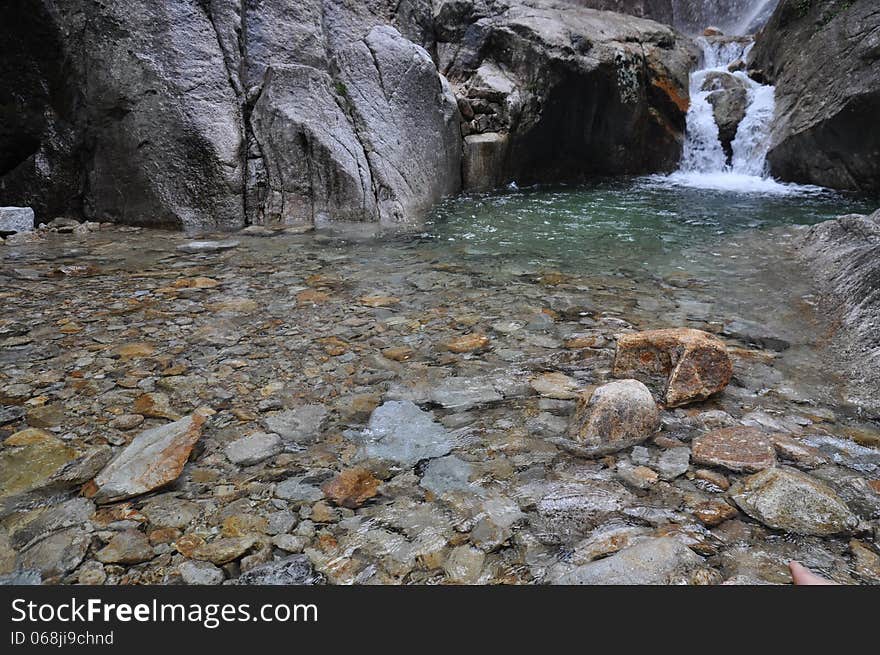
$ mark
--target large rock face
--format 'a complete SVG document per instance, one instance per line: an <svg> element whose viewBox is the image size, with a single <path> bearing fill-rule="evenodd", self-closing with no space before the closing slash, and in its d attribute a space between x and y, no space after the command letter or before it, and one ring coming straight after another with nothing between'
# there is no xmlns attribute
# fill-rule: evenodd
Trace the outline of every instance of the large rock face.
<svg viewBox="0 0 880 655"><path fill-rule="evenodd" d="M513 181L522 184L580 180L595 174L622 174L675 169L680 158L688 104L688 74L697 56L692 44L673 30L651 21L581 8L550 0L486 1L478 2L447 1L440 3L436 13L437 57L440 69L450 80L459 98L466 141L465 179L470 188L488 188Z"/></svg>
<svg viewBox="0 0 880 655"><path fill-rule="evenodd" d="M842 358L841 368L853 378L849 390L850 399L868 410L875 416L880 416L880 322L880 226L880 209L870 216L850 215L816 225L808 230L800 243L799 254L824 291L831 316L839 322L840 328L838 343Z"/></svg>
<svg viewBox="0 0 880 655"><path fill-rule="evenodd" d="M4 119L1 131L0 189L7 203L35 206L38 220L49 220L53 213L71 210L102 220L183 228L235 228L251 223L283 223L343 220L398 222L417 219L440 196L458 191L460 180L460 138L456 103L427 52L391 27L392 17L410 37L429 42L430 14L427 1L353 3L335 0L239 2L235 0L98 1L92 0L14 0L0 30L4 50L0 75L10 98L0 106Z"/></svg>
<svg viewBox="0 0 880 655"><path fill-rule="evenodd" d="M880 109L880 13L875 0L815 0L809 3L784 0L759 37L750 63L777 86L777 111L768 159L773 175L786 180L852 190L880 190L880 132L876 128L876 118Z"/></svg>

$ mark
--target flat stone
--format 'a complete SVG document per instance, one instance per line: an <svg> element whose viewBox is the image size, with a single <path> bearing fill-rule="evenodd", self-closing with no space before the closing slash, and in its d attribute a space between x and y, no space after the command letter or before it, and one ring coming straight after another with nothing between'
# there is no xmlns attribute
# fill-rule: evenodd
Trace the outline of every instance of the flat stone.
<svg viewBox="0 0 880 655"><path fill-rule="evenodd" d="M726 521L736 517L738 513L736 509L722 500L709 500L698 504L693 510L694 515L705 525L709 527L714 527Z"/></svg>
<svg viewBox="0 0 880 655"><path fill-rule="evenodd" d="M191 559L209 561L217 565L222 565L237 559L252 549L257 543L257 538L251 535L236 537L222 537L205 544L201 545L194 549L191 555Z"/></svg>
<svg viewBox="0 0 880 655"><path fill-rule="evenodd" d="M286 442L301 444L313 443L318 440L321 430L326 423L329 412L323 405L307 405L266 416L264 423L269 432L278 434Z"/></svg>
<svg viewBox="0 0 880 655"><path fill-rule="evenodd" d="M188 253L206 253L227 250L235 248L241 244L239 240L231 240L211 241L204 240L202 241L192 241L178 246L177 250Z"/></svg>
<svg viewBox="0 0 880 655"><path fill-rule="evenodd" d="M671 537L647 539L606 558L578 567L552 582L564 585L667 585L689 581L691 574L703 564L703 560L686 546Z"/></svg>
<svg viewBox="0 0 880 655"><path fill-rule="evenodd" d="M770 439L779 457L795 462L805 468L816 468L826 464L830 461L820 450L809 445L793 437L782 434L773 434Z"/></svg>
<svg viewBox="0 0 880 655"><path fill-rule="evenodd" d="M323 582L323 577L315 571L308 557L304 555L293 555L282 559L257 566L242 574L237 580L237 584L258 585L315 585Z"/></svg>
<svg viewBox="0 0 880 655"><path fill-rule="evenodd" d="M193 447L200 437L205 418L198 413L178 421L142 432L109 463L84 489L84 493L100 504L141 495L170 483L180 475Z"/></svg>
<svg viewBox="0 0 880 655"><path fill-rule="evenodd" d="M799 534L821 536L850 532L857 527L859 520L831 487L800 471L785 467L767 469L741 480L730 489L730 495L743 512L769 527Z"/></svg>
<svg viewBox="0 0 880 655"><path fill-rule="evenodd" d="M688 471L690 462L690 449L686 447L674 447L662 451L657 460L656 466L660 477L664 480L671 481L683 475Z"/></svg>
<svg viewBox="0 0 880 655"><path fill-rule="evenodd" d="M276 434L258 432L246 436L229 443L224 450L227 457L232 463L241 466L248 466L256 464L280 453L283 448L282 438Z"/></svg>
<svg viewBox="0 0 880 655"><path fill-rule="evenodd" d="M32 545L20 553L17 562L17 569L34 569L40 571L44 579L56 576L63 576L76 568L83 560L91 541L90 535L79 527L71 527L51 534Z"/></svg>
<svg viewBox="0 0 880 655"><path fill-rule="evenodd" d="M37 517L11 529L10 540L13 547L20 549L42 536L69 527L83 527L95 512L95 505L88 499L76 497L34 512Z"/></svg>
<svg viewBox="0 0 880 655"><path fill-rule="evenodd" d="M470 489L470 478L473 473L473 465L454 456L450 455L430 461L420 481L421 486L437 496L454 491L464 491Z"/></svg>
<svg viewBox="0 0 880 655"><path fill-rule="evenodd" d="M306 538L298 535L286 534L279 534L272 538L272 544L276 547L287 552L294 553L302 553L308 542Z"/></svg>
<svg viewBox="0 0 880 655"><path fill-rule="evenodd" d="M410 401L389 401L377 408L372 414L366 430L359 435L361 444L360 456L365 459L388 460L407 467L411 467L421 460L441 457L449 453L454 445L446 429L434 420L432 414L424 411Z"/></svg>
<svg viewBox="0 0 880 655"><path fill-rule="evenodd" d="M474 584L478 582L485 558L485 553L481 550L468 545L462 545L453 549L443 567L448 581L455 584Z"/></svg>
<svg viewBox="0 0 880 655"><path fill-rule="evenodd" d="M620 462L616 469L617 475L626 483L638 489L647 489L654 485L659 481L659 477L658 473L650 468L643 466L634 466L625 462Z"/></svg>
<svg viewBox="0 0 880 655"><path fill-rule="evenodd" d="M222 570L209 562L194 560L188 560L179 565L178 570L184 583L191 585L219 585L224 581L225 575Z"/></svg>
<svg viewBox="0 0 880 655"><path fill-rule="evenodd" d="M724 343L716 337L706 332L684 328L675 328L619 335L613 369L614 376L620 378L635 378L647 383L662 382L662 396L666 407L676 407L704 400L722 391L728 384L734 371Z"/></svg>
<svg viewBox="0 0 880 655"><path fill-rule="evenodd" d="M454 353L462 354L475 352L483 350L489 346L491 342L490 338L482 334L470 334L451 339L443 344L444 348Z"/></svg>
<svg viewBox="0 0 880 655"><path fill-rule="evenodd" d="M355 509L361 506L368 500L378 495L378 488L381 481L374 477L370 471L360 468L353 468L345 470L322 486L322 490L327 497L339 506Z"/></svg>
<svg viewBox="0 0 880 655"><path fill-rule="evenodd" d="M37 428L29 428L13 434L4 441L0 453L0 499L12 498L42 489L51 483L53 476L65 466L76 458L77 454L75 450L50 433Z"/></svg>
<svg viewBox="0 0 880 655"><path fill-rule="evenodd" d="M429 391L431 401L448 409L457 409L463 411L478 406L500 401L504 398L495 390L493 385L483 380L477 379L455 377L445 379Z"/></svg>
<svg viewBox="0 0 880 655"><path fill-rule="evenodd" d="M141 513L145 516L152 526L160 528L171 528L184 529L200 515L201 510L198 504L189 500L168 495L164 495L151 501L141 509Z"/></svg>
<svg viewBox="0 0 880 655"><path fill-rule="evenodd" d="M582 394L579 398L571 426L571 439L586 451L589 456L599 456L619 451L645 441L659 428L659 411L651 394L645 385L636 380L620 380L603 385L590 393Z"/></svg>
<svg viewBox="0 0 880 655"><path fill-rule="evenodd" d="M692 447L693 460L697 464L707 466L720 466L736 472L756 472L774 466L776 462L775 448L767 435L758 429L745 427L726 428L702 435L693 440Z"/></svg>
<svg viewBox="0 0 880 655"><path fill-rule="evenodd" d="M143 415L137 414L123 414L111 420L108 424L111 428L126 431L131 430L139 426L144 422L145 418Z"/></svg>
<svg viewBox="0 0 880 655"><path fill-rule="evenodd" d="M275 490L275 496L282 499L296 501L311 502L315 502L322 499L324 495L323 491L319 488L311 484L306 483L302 477L291 477L278 484Z"/></svg>
<svg viewBox="0 0 880 655"><path fill-rule="evenodd" d="M134 412L146 417L161 418L165 418L174 421L180 420L181 416L171 406L169 398L165 393L147 393L138 397L134 404Z"/></svg>
<svg viewBox="0 0 880 655"><path fill-rule="evenodd" d="M142 532L133 529L121 532L115 535L106 546L96 553L96 558L101 562L107 564L135 564L147 561L153 558L155 554L147 538Z"/></svg>
<svg viewBox="0 0 880 655"><path fill-rule="evenodd" d="M578 391L580 387L577 381L564 374L556 372L557 373L546 373L539 376L530 381L530 385L534 391L543 397L563 400L574 399L578 397Z"/></svg>

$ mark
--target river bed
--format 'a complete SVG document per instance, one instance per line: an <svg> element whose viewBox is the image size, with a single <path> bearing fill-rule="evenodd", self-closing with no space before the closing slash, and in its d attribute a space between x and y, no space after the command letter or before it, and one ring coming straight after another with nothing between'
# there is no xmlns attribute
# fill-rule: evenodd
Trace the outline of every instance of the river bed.
<svg viewBox="0 0 880 655"><path fill-rule="evenodd" d="M878 426L849 401L829 344L834 318L821 315L808 275L792 256L791 241L802 227L845 213L871 211L876 201L794 187L789 194L732 194L677 187L660 177L555 189L525 189L449 200L437 209L424 230L402 234L336 229L297 234L255 231L231 236L238 244L225 251L183 252L186 235L110 226L82 235L50 233L37 242L2 246L0 373L4 438L30 425L47 431L78 453L101 447L116 453L142 431L207 406L212 410L197 448L173 487L97 509L86 522L25 540L19 535L75 499L75 489L13 507L5 495L0 562L41 571L43 580L58 582L163 583L248 580L247 571L270 571L257 582L281 576L272 563L300 556L309 578L338 583L553 583L628 546L681 543L700 560L662 564L641 580L698 583L784 583L791 557L845 584L876 581L861 546L872 550L880 514L880 455ZM721 396L687 408L663 412L663 431L644 445L597 460L580 459L548 441L565 433L574 405L572 390L608 382L617 333L686 325L722 336L734 357L734 379ZM714 482L688 459L690 441L708 428L745 424L794 436L822 453L822 464L784 461L834 485L862 522L854 535L798 537L766 526L727 504L723 484L743 476L724 470ZM228 446L243 436L281 433L284 447L255 463L233 463ZM384 459L370 456L368 422L384 406L390 437ZM185 543L220 543L240 553L194 566ZM148 554L126 559L107 544L132 530L150 541ZM338 474L351 468L360 476L340 503ZM413 459L408 449L413 434L428 435L426 456ZM701 512L722 502L733 514L716 524ZM634 479L633 468L656 473Z"/></svg>

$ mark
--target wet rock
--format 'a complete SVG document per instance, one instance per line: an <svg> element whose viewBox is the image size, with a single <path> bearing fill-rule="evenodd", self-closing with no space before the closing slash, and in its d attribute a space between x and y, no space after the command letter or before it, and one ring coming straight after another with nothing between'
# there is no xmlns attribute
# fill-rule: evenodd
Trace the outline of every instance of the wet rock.
<svg viewBox="0 0 880 655"><path fill-rule="evenodd" d="M171 405L169 397L163 393L148 393L141 396L135 401L134 410L136 413L146 417L161 418L165 418L173 421L177 421L181 418L179 413L175 412Z"/></svg>
<svg viewBox="0 0 880 655"><path fill-rule="evenodd" d="M427 466L420 482L421 486L437 496L454 491L465 491L470 489L470 478L473 474L473 465L451 455L433 460Z"/></svg>
<svg viewBox="0 0 880 655"><path fill-rule="evenodd" d="M730 483L726 476L719 472L703 469L698 469L695 473L695 478L706 482L715 487L719 490L724 491L730 487Z"/></svg>
<svg viewBox="0 0 880 655"><path fill-rule="evenodd" d="M501 401L502 397L496 390L492 384L480 379L454 377L445 379L433 388L430 393L431 401L448 409L457 409L463 411L478 406Z"/></svg>
<svg viewBox="0 0 880 655"><path fill-rule="evenodd" d="M224 451L228 459L234 464L241 466L249 466L279 454L283 448L283 441L279 435L259 432L238 439L227 445Z"/></svg>
<svg viewBox="0 0 880 655"><path fill-rule="evenodd" d="M769 468L737 482L730 490L731 497L746 514L772 528L807 535L824 536L852 531L860 522L839 496L827 485L806 474L790 468Z"/></svg>
<svg viewBox="0 0 880 655"><path fill-rule="evenodd" d="M8 499L6 503L12 502L16 498L28 493L38 491L49 485L53 477L57 473L67 464L76 458L76 451L52 434L36 428L28 428L10 436L3 442L0 454L0 499Z"/></svg>
<svg viewBox="0 0 880 655"><path fill-rule="evenodd" d="M811 475L830 484L837 492L850 509L867 520L880 519L880 489L866 478L856 472L843 467L828 465L811 471Z"/></svg>
<svg viewBox="0 0 880 655"><path fill-rule="evenodd" d="M114 429L126 431L131 430L141 425L144 421L144 416L139 414L125 414L117 417L110 421L108 425Z"/></svg>
<svg viewBox="0 0 880 655"><path fill-rule="evenodd" d="M153 500L143 507L141 511L152 526L160 528L173 528L182 529L186 527L200 515L200 508L198 504L186 499L166 495Z"/></svg>
<svg viewBox="0 0 880 655"><path fill-rule="evenodd" d="M698 504L693 508L693 512L700 522L709 527L715 527L726 521L736 517L738 513L736 509L727 503L721 500L709 500Z"/></svg>
<svg viewBox="0 0 880 655"><path fill-rule="evenodd" d="M222 565L237 559L241 557L253 548L259 542L255 536L250 535L239 537L222 537L201 545L194 549L191 555L192 559L208 561L216 565Z"/></svg>
<svg viewBox="0 0 880 655"><path fill-rule="evenodd" d="M849 549L853 557L853 570L856 575L863 580L870 583L876 584L880 583L880 553L875 549L863 542L856 540L851 540L849 544Z"/></svg>
<svg viewBox="0 0 880 655"><path fill-rule="evenodd" d="M565 539L573 535L581 536L634 502L634 496L619 483L598 479L593 479L582 482L554 482L536 487L535 492L540 496L536 501L536 508L540 518L540 525L555 539Z"/></svg>
<svg viewBox="0 0 880 655"><path fill-rule="evenodd" d="M107 564L135 564L147 561L153 558L155 554L146 536L138 530L126 530L115 535L106 546L96 553L96 558L101 562Z"/></svg>
<svg viewBox="0 0 880 655"><path fill-rule="evenodd" d="M491 339L485 335L481 334L469 334L449 340L443 344L444 348L454 353L461 354L477 352L485 349L491 344Z"/></svg>
<svg viewBox="0 0 880 655"><path fill-rule="evenodd" d="M45 538L35 543L20 553L17 562L17 569L32 569L40 571L44 579L64 575L75 569L82 561L91 541L90 535L78 527L72 527L51 534Z"/></svg>
<svg viewBox="0 0 880 655"><path fill-rule="evenodd" d="M770 438L779 457L786 460L792 461L805 468L816 468L828 463L828 459L821 451L806 444L800 440L790 436L782 434L773 434Z"/></svg>
<svg viewBox="0 0 880 655"><path fill-rule="evenodd" d="M579 397L570 432L571 439L593 456L599 456L618 451L646 441L659 428L659 411L649 390L641 382L634 380L622 380L609 383Z"/></svg>
<svg viewBox="0 0 880 655"><path fill-rule="evenodd" d="M20 407L12 405L0 405L0 425L5 425L19 420L25 416L25 411Z"/></svg>
<svg viewBox="0 0 880 655"><path fill-rule="evenodd" d="M198 253L208 253L222 251L232 249L240 246L240 241L229 239L218 241L191 241L187 243L179 245L177 248L179 251L193 254Z"/></svg>
<svg viewBox="0 0 880 655"><path fill-rule="evenodd" d="M537 437L556 437L560 435L564 435L567 431L569 422L567 418L556 416L547 412L542 412L537 416L527 419L526 424L526 428L530 433Z"/></svg>
<svg viewBox="0 0 880 655"><path fill-rule="evenodd" d="M465 544L452 550L443 567L448 582L455 584L474 584L478 582L485 559L485 553L481 550Z"/></svg>
<svg viewBox="0 0 880 655"><path fill-rule="evenodd" d="M677 407L706 399L724 389L732 376L733 368L724 343L716 337L700 330L676 328L621 335L618 339L613 371L616 378L635 378L649 384L659 384L662 388L662 397L666 407Z"/></svg>
<svg viewBox="0 0 880 655"><path fill-rule="evenodd" d="M187 560L179 565L178 570L184 583L191 585L221 585L225 578L223 570L208 562Z"/></svg>
<svg viewBox="0 0 880 655"><path fill-rule="evenodd" d="M11 529L10 540L13 547L21 550L36 539L56 531L70 527L84 527L95 512L95 505L90 500L83 498L73 498L41 510L34 511L37 517Z"/></svg>
<svg viewBox="0 0 880 655"><path fill-rule="evenodd" d="M688 471L689 467L691 453L689 448L685 447L674 447L663 451L658 458L656 464L657 471L663 480L671 481L683 475Z"/></svg>
<svg viewBox="0 0 880 655"><path fill-rule="evenodd" d="M578 567L552 582L558 584L573 585L662 585L686 582L696 570L702 566L704 560L674 538L661 538L647 539L604 559Z"/></svg>
<svg viewBox="0 0 880 655"><path fill-rule="evenodd" d="M29 207L0 207L0 236L4 233L21 233L33 231L35 218L33 209Z"/></svg>
<svg viewBox="0 0 880 655"><path fill-rule="evenodd" d="M42 584L42 576L39 570L27 569L25 570L17 570L10 573L0 574L0 586L13 586L36 585Z"/></svg>
<svg viewBox="0 0 880 655"><path fill-rule="evenodd" d="M100 504L141 495L174 481L180 474L196 442L199 438L205 418L199 413L181 420L142 432L87 485L84 492Z"/></svg>
<svg viewBox="0 0 880 655"><path fill-rule="evenodd" d="M620 462L616 469L617 475L626 483L638 489L647 489L656 484L659 479L658 473L648 467L642 466L634 466L626 462Z"/></svg>
<svg viewBox="0 0 880 655"><path fill-rule="evenodd" d="M314 585L323 583L323 577L315 571L308 557L304 555L293 555L282 559L260 565L242 574L237 580L237 584L258 585Z"/></svg>
<svg viewBox="0 0 880 655"><path fill-rule="evenodd" d="M776 462L775 449L770 439L760 430L747 427L721 429L698 437L692 442L693 459L696 464L723 467L736 472L756 472L774 466Z"/></svg>
<svg viewBox="0 0 880 655"><path fill-rule="evenodd" d="M303 477L291 477L278 484L275 491L275 496L282 499L295 501L308 502L315 502L322 499L324 495L323 491L319 488L304 481Z"/></svg>
<svg viewBox="0 0 880 655"><path fill-rule="evenodd" d="M322 486L325 496L340 506L352 509L360 507L368 500L378 495L378 488L381 483L369 470L361 468L354 468L345 470Z"/></svg>
<svg viewBox="0 0 880 655"><path fill-rule="evenodd" d="M77 580L80 585L103 585L108 578L103 565L99 562L91 560L84 563L77 571Z"/></svg>
<svg viewBox="0 0 880 655"><path fill-rule="evenodd" d="M328 410L322 405L313 404L304 406L270 415L264 419L264 423L269 432L278 434L286 442L302 444L312 443L318 440L320 433L328 419Z"/></svg>
<svg viewBox="0 0 880 655"><path fill-rule="evenodd" d="M361 442L360 456L366 459L388 460L407 467L412 466L422 459L430 459L444 456L450 452L453 446L451 437L442 425L434 421L432 414L424 411L410 401L389 401L377 408L372 414L366 430L358 437Z"/></svg>
<svg viewBox="0 0 880 655"><path fill-rule="evenodd" d="M548 398L565 400L577 398L580 385L573 379L561 373L546 373L530 381L530 385L540 396Z"/></svg>

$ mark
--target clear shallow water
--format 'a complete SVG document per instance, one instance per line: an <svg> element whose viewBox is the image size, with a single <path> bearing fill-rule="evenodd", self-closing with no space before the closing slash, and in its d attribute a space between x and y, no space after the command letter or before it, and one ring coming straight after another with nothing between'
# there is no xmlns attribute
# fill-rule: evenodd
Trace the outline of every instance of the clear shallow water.
<svg viewBox="0 0 880 655"><path fill-rule="evenodd" d="M439 241L466 247L470 252L518 259L524 263L582 272L614 274L626 270L655 274L680 270L686 266L716 263L710 248L729 245L733 237L781 226L814 224L847 213L869 212L876 208L870 199L842 195L812 187L791 187L788 194L726 192L715 190L678 187L670 177L653 177L601 182L589 186L552 189L533 188L461 197L447 201L436 210L429 224L430 234Z"/></svg>

